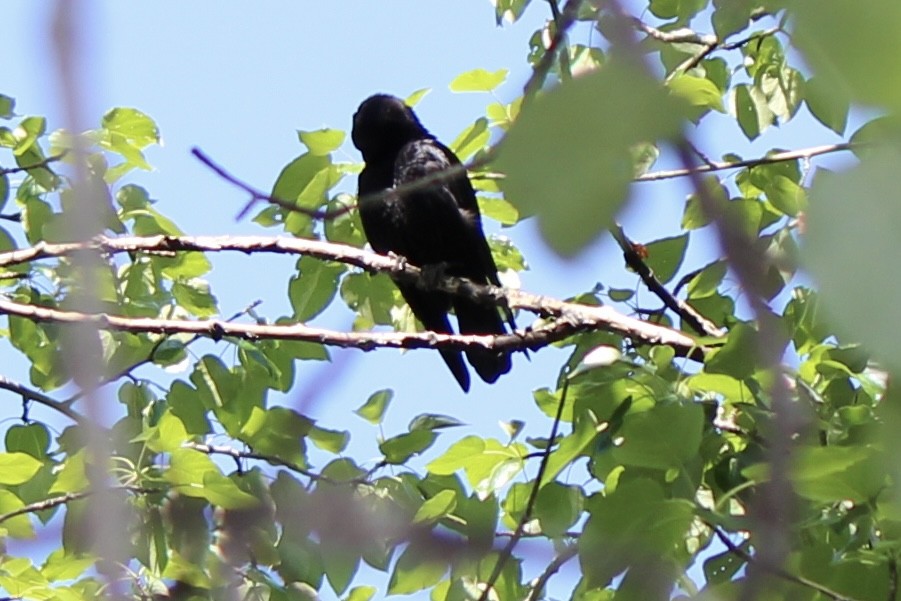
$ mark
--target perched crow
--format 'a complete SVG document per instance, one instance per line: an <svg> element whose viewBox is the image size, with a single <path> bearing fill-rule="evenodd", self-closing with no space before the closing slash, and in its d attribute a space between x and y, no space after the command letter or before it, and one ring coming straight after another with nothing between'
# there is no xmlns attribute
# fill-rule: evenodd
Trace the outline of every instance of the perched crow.
<svg viewBox="0 0 901 601"><path fill-rule="evenodd" d="M393 194L378 200L366 199L368 195L410 182L460 163L459 159L424 128L411 108L395 96L378 94L364 100L353 117L352 141L362 154L365 164L358 181L361 220L368 240L375 251L403 256L412 264L421 267L438 266L445 274L468 278L477 283L499 285L496 266L483 232L475 193L466 174L462 172L450 179L409 193ZM425 291L413 285L397 282L399 289L415 315L427 330L442 333L453 333L447 313L453 306L461 334L503 334L506 330L498 308L435 291ZM509 353L478 349L465 351L469 362L484 381L491 383L512 368ZM469 374L460 351L441 348L440 353L463 390L468 391L470 384ZM515 327L509 308L503 307L511 329Z"/></svg>

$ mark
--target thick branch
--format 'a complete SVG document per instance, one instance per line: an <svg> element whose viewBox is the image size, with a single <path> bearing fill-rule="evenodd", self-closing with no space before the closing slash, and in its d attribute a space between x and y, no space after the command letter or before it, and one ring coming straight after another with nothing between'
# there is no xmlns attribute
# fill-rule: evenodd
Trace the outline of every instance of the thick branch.
<svg viewBox="0 0 901 601"><path fill-rule="evenodd" d="M367 350L377 347L412 348L451 347L462 349L476 347L510 350L540 347L580 331L605 330L620 334L641 343L671 345L682 356L701 357L701 350L690 336L682 332L620 314L610 307L570 303L525 292L475 284L459 278L445 278L437 287L443 291L468 296L484 302L499 303L505 299L511 308L519 308L556 320L527 332L501 336L461 336L430 333L360 332L337 332L300 324L283 325L233 324L218 320L193 321L122 317L103 314L84 314L22 304L0 298L0 312L40 321L63 323L92 323L107 329L140 333L192 333L216 339L227 336L249 339L292 339ZM39 244L33 247L0 254L0 267L39 259L64 256L81 250L92 249L111 254L127 252L219 251L266 252L309 255L324 260L334 260L377 272L389 272L395 279L423 285L420 269L396 258L379 255L357 248L315 240L275 237L152 237L99 238L85 243Z"/></svg>

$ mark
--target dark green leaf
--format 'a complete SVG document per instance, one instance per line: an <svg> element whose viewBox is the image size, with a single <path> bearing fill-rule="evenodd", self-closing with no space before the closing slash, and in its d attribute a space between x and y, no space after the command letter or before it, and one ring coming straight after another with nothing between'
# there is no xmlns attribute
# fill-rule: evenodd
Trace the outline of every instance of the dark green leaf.
<svg viewBox="0 0 901 601"><path fill-rule="evenodd" d="M388 406L393 396L393 391L389 389L385 389L373 393L362 406L355 411L356 414L373 424L381 424Z"/></svg>
<svg viewBox="0 0 901 601"><path fill-rule="evenodd" d="M346 264L322 261L308 256L303 256L298 260L297 265L298 274L290 280L288 293L294 312L294 319L302 322L307 321L322 312L328 305L337 293L339 278L346 270Z"/></svg>

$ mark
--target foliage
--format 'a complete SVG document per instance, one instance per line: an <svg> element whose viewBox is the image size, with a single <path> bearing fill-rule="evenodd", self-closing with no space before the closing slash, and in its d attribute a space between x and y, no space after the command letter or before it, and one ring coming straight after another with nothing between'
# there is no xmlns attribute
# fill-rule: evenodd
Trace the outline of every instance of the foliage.
<svg viewBox="0 0 901 601"><path fill-rule="evenodd" d="M221 316L207 277L213 256L167 249L103 257L87 269L73 254L16 262L14 249L72 239L69 218L81 185L88 181L101 208L96 229L137 236L179 236L180 228L156 208L150 192L127 181L131 169L149 169L143 150L161 139L152 118L133 108L113 109L82 140L88 154L80 154L70 133L50 130L43 116L19 117L13 97L0 96L0 216L0 299L8 324L0 333L28 364L28 384L0 377L0 387L22 397L22 418L7 428L0 460L0 536L31 540L62 521L61 537L43 562L5 549L0 558L0 586L10 598L88 600L115 585L134 598L209 598L235 590L242 598L301 599L327 588L351 601L428 591L433 600L540 598L563 563L578 564L579 581L556 586L574 599L731 599L751 590L768 599L893 599L897 596L901 514L896 486L898 409L885 377L901 368L895 351L901 299L893 177L900 140L896 40L901 10L890 0L873 0L866 10L846 2L651 0L629 19L616 2L570 1L554 10L544 30L535 33L527 56L541 90L502 104L492 94L509 72L476 69L454 78L451 90L486 94L486 111L451 144L464 160L474 159L473 178L485 216L507 226L534 215L549 245L565 256L577 253L606 230L628 201L633 180L665 179L650 168L664 155L692 185L681 219L653 242L625 247L670 295L666 308L643 315L697 336L697 354L678 358L673 348L603 331L584 331L558 344L572 352L555 382L534 392L534 403L549 419L525 437L521 420L505 424L507 439L457 434L458 418L426 412L412 418L406 431L381 435L374 467L348 453L350 433L272 402L269 396L296 388L298 362L328 360L328 348L315 342L226 338L164 328L139 332L100 327L76 353L68 336L76 327L36 315L10 314L9 306L78 309L85 293L95 298L94 312L146 320L203 320ZM255 212L255 223L277 231L361 248L366 243L354 211L321 220L312 213L353 203L335 187L361 167L334 159L346 132L325 129L298 133L305 150L281 170L271 194L303 211L272 203ZM270 321L309 322L330 308L344 306L358 332L381 324L408 332L417 327L388 278L330 259L302 255L286 289L292 313ZM810 158L845 146L756 159L695 157L688 142L711 121L735 138L760 139L799 118L853 142L861 163L839 173L811 172ZM635 291L597 287L575 299L589 305L607 303L638 313ZM378 390L359 405L358 416L380 427L391 408L392 390ZM120 406L104 408L110 427L91 423L87 398L95 389L114 390ZM527 0L494 0L498 24L545 7ZM491 242L502 270L522 271L526 261L508 239ZM690 264L689 248L712 240L722 243L723 256L708 264ZM879 116L848 135L851 107L875 108ZM516 543L532 538L547 560L536 569ZM710 324L708 331L693 332L676 295ZM28 416L33 403L51 408L66 428ZM111 546L91 535L111 519L121 539ZM595 30L589 45L564 40L570 26ZM797 275L800 260L822 286L818 292ZM92 356L98 373L88 382L76 367ZM388 575L370 584L363 565ZM161 371L175 365L188 375L174 378ZM252 308L234 319L262 320Z"/></svg>

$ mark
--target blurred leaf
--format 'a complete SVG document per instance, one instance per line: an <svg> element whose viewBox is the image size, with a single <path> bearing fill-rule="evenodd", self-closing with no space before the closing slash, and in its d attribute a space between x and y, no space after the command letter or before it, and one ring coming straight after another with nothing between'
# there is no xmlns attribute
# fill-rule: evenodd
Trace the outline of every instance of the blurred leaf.
<svg viewBox="0 0 901 601"><path fill-rule="evenodd" d="M670 138L678 132L682 110L652 79L637 75L635 70L611 61L604 69L566 83L538 98L526 107L507 135L500 149L497 165L508 176L501 182L506 198L528 215L536 214L545 240L560 254L574 255L604 230L627 196L633 173L630 149L634 144ZM541 152L551 140L555 140L553 153ZM569 115L562 121L559 115Z"/></svg>
<svg viewBox="0 0 901 601"><path fill-rule="evenodd" d="M791 3L795 20L793 38L818 76L824 78L823 85L839 89L842 96L846 94L863 102L901 108L901 89L892 78L883 74L901 72L901 56L896 47L897 32L901 30L901 4L892 0L871 0L865 11L843 0L824 0L815 4L797 1Z"/></svg>
<svg viewBox="0 0 901 601"><path fill-rule="evenodd" d="M901 154L886 148L870 156L859 165L842 173L818 172L812 187L806 239L802 252L805 264L820 285L820 298L837 330L852 339L864 342L894 369L901 369L896 350L901 319L901 264L897 260L897 223L901 222L901 204L893 201L896 194L897 167L901 162ZM866 241L856 244L835 244L836 240ZM879 294L860 294L878 288Z"/></svg>

